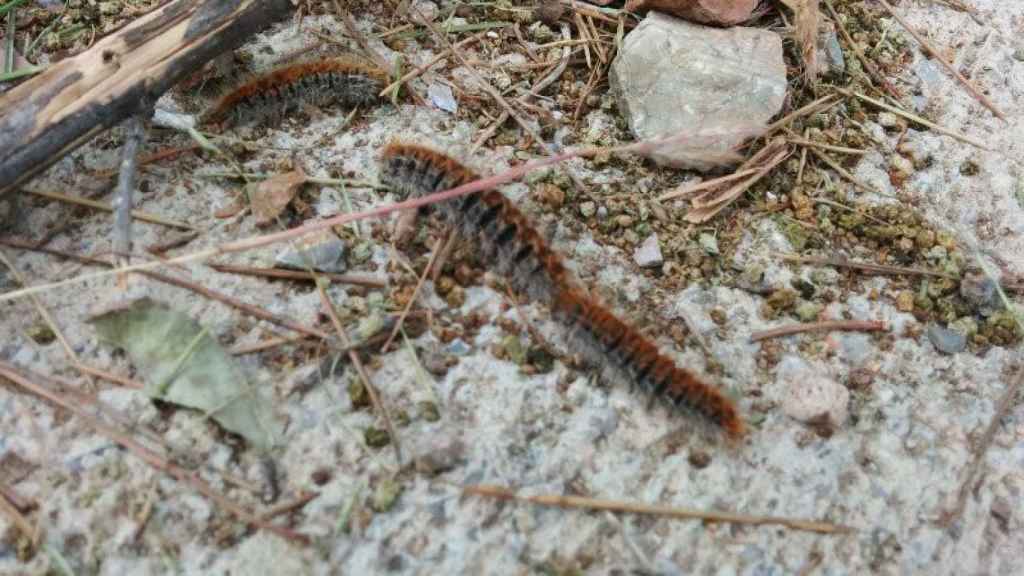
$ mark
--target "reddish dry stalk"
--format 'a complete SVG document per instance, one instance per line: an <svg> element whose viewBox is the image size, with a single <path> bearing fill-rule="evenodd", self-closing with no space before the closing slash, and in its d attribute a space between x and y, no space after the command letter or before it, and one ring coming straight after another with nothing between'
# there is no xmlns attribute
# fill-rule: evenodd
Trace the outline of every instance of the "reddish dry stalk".
<svg viewBox="0 0 1024 576"><path fill-rule="evenodd" d="M118 384L127 388L138 389L144 389L145 386L140 382L124 377L119 376L110 372L93 367L80 362L75 362L74 367L81 372Z"/></svg>
<svg viewBox="0 0 1024 576"><path fill-rule="evenodd" d="M34 541L35 537L35 533L31 525L19 509L20 508L14 500L10 499L8 495L14 493L5 485L0 485L0 510L9 517L14 526L22 533L24 537L30 541Z"/></svg>
<svg viewBox="0 0 1024 576"><path fill-rule="evenodd" d="M267 522L278 516L300 509L315 498L319 496L319 493L313 492L306 492L291 501L282 503L269 509L262 515L262 519Z"/></svg>
<svg viewBox="0 0 1024 576"><path fill-rule="evenodd" d="M761 340L807 332L828 331L888 331L887 323L881 321L836 320L834 321L824 321L800 324L794 324L752 333L750 337L751 343Z"/></svg>
<svg viewBox="0 0 1024 576"><path fill-rule="evenodd" d="M56 288L128 272L145 271L159 267L179 265L202 260L219 255L246 251L294 239L315 232L369 218L378 218L394 212L418 208L489 189L505 183L517 180L538 169L580 157L589 157L601 154L646 153L659 147L710 136L706 134L681 133L676 135L619 147L605 148L594 147L564 152L517 166L499 174L479 179L448 190L356 213L340 214L334 217L279 232L237 240L214 247L164 260L135 264L104 272L85 274L57 282L11 291L0 295L0 302L7 301ZM13 246L29 249L36 248L23 244L12 244L10 240L0 240ZM733 134L745 133L743 130L732 130Z"/></svg>

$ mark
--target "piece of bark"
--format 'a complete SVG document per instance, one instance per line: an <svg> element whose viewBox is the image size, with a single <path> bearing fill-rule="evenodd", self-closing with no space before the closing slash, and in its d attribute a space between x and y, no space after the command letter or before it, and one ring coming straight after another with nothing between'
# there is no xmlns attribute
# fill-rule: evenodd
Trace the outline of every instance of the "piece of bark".
<svg viewBox="0 0 1024 576"><path fill-rule="evenodd" d="M633 11L655 10L695 22L721 26L731 26L748 20L758 4L758 0L629 0L626 5L626 10Z"/></svg>
<svg viewBox="0 0 1024 576"><path fill-rule="evenodd" d="M14 189L98 134L151 107L162 94L216 56L239 46L255 33L290 14L293 8L291 0L174 0L102 39L85 52L51 65L46 71L0 96L0 196Z"/></svg>

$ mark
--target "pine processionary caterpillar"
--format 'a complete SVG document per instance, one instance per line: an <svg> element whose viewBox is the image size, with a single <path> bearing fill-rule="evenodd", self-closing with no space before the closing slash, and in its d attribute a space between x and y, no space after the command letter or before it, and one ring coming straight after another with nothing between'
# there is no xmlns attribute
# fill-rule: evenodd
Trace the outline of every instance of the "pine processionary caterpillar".
<svg viewBox="0 0 1024 576"><path fill-rule="evenodd" d="M378 95L386 84L386 75L376 67L350 57L338 57L329 59L297 63L278 68L244 83L226 94L209 110L203 114L202 123L209 123L226 121L237 124L248 124L268 117L280 117L305 105L324 106L335 103L348 107L373 105L379 101Z"/></svg>
<svg viewBox="0 0 1024 576"><path fill-rule="evenodd" d="M657 398L665 399L675 406L689 408L723 429L728 437L735 440L743 436L746 426L730 398L660 353L654 343L593 299L581 288L564 265L560 255L552 249L524 215L499 191L492 189L449 200L436 206L444 218L464 238L479 246L485 261L493 262L497 272L506 276L514 289L534 300L549 304L554 316L570 326L569 342L588 362L600 367L607 378L635 383ZM475 173L445 154L415 144L393 143L385 147L381 155L380 181L403 196L420 196L449 189L478 179Z"/></svg>

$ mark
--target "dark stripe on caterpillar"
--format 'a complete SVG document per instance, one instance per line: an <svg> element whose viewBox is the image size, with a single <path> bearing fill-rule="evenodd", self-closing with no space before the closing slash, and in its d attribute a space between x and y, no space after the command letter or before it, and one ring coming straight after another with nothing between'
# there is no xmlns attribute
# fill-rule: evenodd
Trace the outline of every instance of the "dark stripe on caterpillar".
<svg viewBox="0 0 1024 576"><path fill-rule="evenodd" d="M745 426L739 412L730 398L660 353L655 344L633 327L625 323L586 293L569 273L558 253L551 249L522 213L497 190L487 191L438 204L436 208L461 235L480 247L487 260L494 262L498 272L506 275L514 289L549 305L554 316L569 326L568 340L572 348L612 379L630 382L677 407L690 409L722 428L728 437L735 440L744 436ZM447 155L422 146L392 142L381 153L380 181L404 197L417 197L452 188L478 179L476 174Z"/></svg>

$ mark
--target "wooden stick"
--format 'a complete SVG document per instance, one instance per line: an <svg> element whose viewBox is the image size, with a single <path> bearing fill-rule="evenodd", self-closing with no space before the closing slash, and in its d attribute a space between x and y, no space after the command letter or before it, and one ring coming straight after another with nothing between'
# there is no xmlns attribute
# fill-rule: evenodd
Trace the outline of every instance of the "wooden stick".
<svg viewBox="0 0 1024 576"><path fill-rule="evenodd" d="M21 189L22 194L23 193L67 203L83 206L106 212L113 212L113 208L105 203L77 196L72 196L56 192L41 191ZM160 217L149 213L138 210L133 210L132 213L133 218L150 223L155 224L192 231L193 227L184 223L166 219Z"/></svg>
<svg viewBox="0 0 1024 576"><path fill-rule="evenodd" d="M858 270L869 273L884 275L920 275L956 279L948 274L918 268L884 265L866 262L857 262L848 260L843 257L807 257L790 254L781 254L781 258L786 261L817 266L841 267Z"/></svg>
<svg viewBox="0 0 1024 576"><path fill-rule="evenodd" d="M140 113L128 119L126 126L127 137L123 146L116 195L113 205L115 213L114 236L112 243L114 253L119 260L119 264L129 264L132 247L132 210L137 168L137 155L146 134L145 120Z"/></svg>
<svg viewBox="0 0 1024 576"><path fill-rule="evenodd" d="M970 144L983 150L991 151L993 150L980 141L948 128L938 125L918 116L905 111L899 108L859 93L839 88L835 89L845 95L855 97L883 109L893 113L938 132L954 138L965 143Z"/></svg>
<svg viewBox="0 0 1024 576"><path fill-rule="evenodd" d="M233 274L261 277L296 280L315 281L318 276L331 281L375 288L383 288L387 286L386 279L368 274L336 273L319 273L315 275L305 271L273 268L262 268L215 263L208 263L209 267L219 272Z"/></svg>
<svg viewBox="0 0 1024 576"><path fill-rule="evenodd" d="M662 516L671 518L753 525L780 525L791 529L829 534L836 534L854 532L852 528L832 523L783 517L749 515L720 511L709 511L654 505L636 502L608 500L573 496L552 495L522 496L504 487L491 485L463 486L464 493L504 500L527 502L547 506Z"/></svg>
<svg viewBox="0 0 1024 576"><path fill-rule="evenodd" d="M82 53L51 65L42 73L0 96L0 196L14 189L86 142L124 120L145 110L169 89L216 56L239 46L253 34L288 15L293 7L290 0L173 0L104 38Z"/></svg>
<svg viewBox="0 0 1024 576"><path fill-rule="evenodd" d="M793 324L752 333L749 338L751 342L778 337L813 331L884 331L889 330L885 322L878 321L836 320L834 321L824 321L800 324Z"/></svg>

